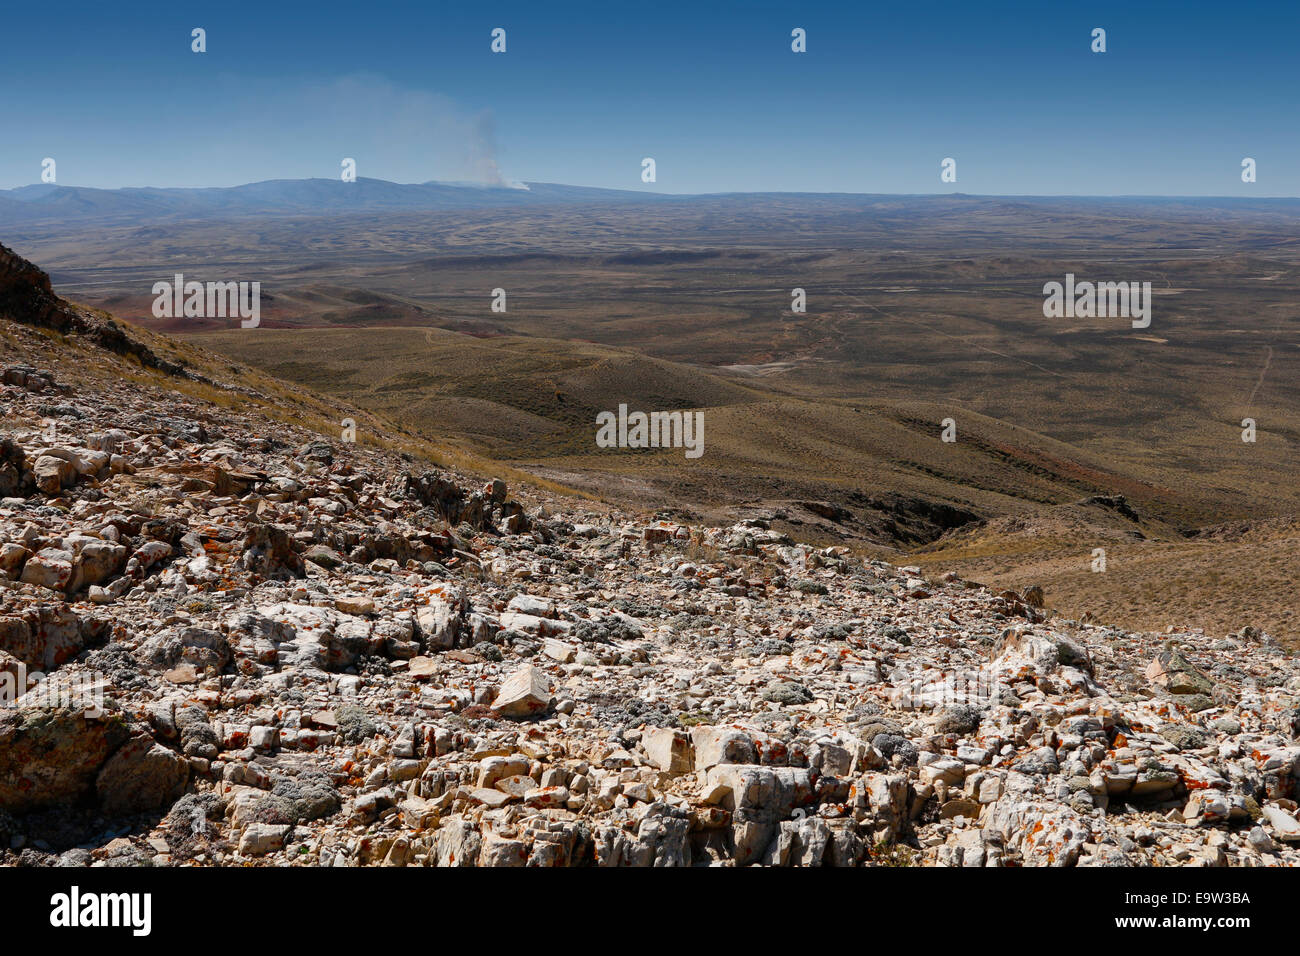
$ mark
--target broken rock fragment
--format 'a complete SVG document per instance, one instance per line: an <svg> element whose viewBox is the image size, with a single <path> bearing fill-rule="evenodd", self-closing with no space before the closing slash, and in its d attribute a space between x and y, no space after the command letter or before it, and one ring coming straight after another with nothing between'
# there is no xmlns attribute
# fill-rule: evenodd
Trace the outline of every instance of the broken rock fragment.
<svg viewBox="0 0 1300 956"><path fill-rule="evenodd" d="M1153 683L1175 695L1212 694L1213 682L1207 677L1178 650L1171 648L1167 648L1160 652L1147 668L1146 675Z"/></svg>
<svg viewBox="0 0 1300 956"><path fill-rule="evenodd" d="M515 718L531 717L542 713L549 709L552 699L549 682L545 674L533 664L524 664L504 681L492 705L492 709L503 716Z"/></svg>

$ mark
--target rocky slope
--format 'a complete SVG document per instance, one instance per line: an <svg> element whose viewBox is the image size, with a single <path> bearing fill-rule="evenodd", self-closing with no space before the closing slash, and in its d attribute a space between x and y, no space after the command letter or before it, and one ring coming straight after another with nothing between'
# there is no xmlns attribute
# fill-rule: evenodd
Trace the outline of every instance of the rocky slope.
<svg viewBox="0 0 1300 956"><path fill-rule="evenodd" d="M30 693L0 709L0 858L22 865L603 866L742 865L1293 865L1299 863L1300 668L1267 634L1135 633L1050 616L1037 588L1014 594L796 543L756 518L734 527L691 527L434 468L412 457L334 439L247 408L175 391L175 371L140 360L141 343L50 319L80 313L54 297L44 276L0 248L0 397L0 689L32 681Z"/></svg>

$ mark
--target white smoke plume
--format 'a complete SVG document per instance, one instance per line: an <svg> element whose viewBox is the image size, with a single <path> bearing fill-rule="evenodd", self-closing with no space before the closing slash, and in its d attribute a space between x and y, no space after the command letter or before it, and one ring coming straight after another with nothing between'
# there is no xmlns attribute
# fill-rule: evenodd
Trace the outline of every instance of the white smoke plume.
<svg viewBox="0 0 1300 956"><path fill-rule="evenodd" d="M306 147L326 157L325 168L337 168L336 156L356 156L360 176L403 182L454 181L501 187L528 188L505 177L498 162L494 119L489 111L470 112L443 94L404 87L375 74L353 74L336 80L288 88L261 101L257 126L266 128L257 147L272 154L301 155ZM303 172L268 169L263 178L302 176Z"/></svg>

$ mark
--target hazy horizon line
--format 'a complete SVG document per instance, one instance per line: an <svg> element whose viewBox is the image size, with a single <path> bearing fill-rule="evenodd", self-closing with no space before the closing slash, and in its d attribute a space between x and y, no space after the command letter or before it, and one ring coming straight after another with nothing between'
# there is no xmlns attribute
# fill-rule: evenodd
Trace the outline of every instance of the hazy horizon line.
<svg viewBox="0 0 1300 956"><path fill-rule="evenodd" d="M1236 196L1222 194L1156 193L982 193L961 191L924 193L908 192L787 189L686 192L670 192L542 181L520 180L514 185L463 180L428 180L420 182L402 182L374 177L358 177L354 182L369 182L397 186L440 186L508 192L524 192L534 186L549 186L665 198L697 198L731 196L879 196L899 198L1041 199L1093 199L1230 200L1234 202L1264 202L1274 200L1300 200L1300 195ZM230 190L273 183L294 183L311 182L336 183L340 186L354 185L336 178L310 176L306 177L281 177L224 185L154 186L148 185L106 186L36 182L0 188L1 193L36 187L55 189L82 189L112 192L131 190L175 191L204 190Z"/></svg>

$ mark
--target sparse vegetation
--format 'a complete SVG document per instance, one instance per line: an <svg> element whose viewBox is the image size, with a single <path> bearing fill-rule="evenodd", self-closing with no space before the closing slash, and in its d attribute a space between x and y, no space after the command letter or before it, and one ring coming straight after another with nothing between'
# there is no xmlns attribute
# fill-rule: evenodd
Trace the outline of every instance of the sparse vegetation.
<svg viewBox="0 0 1300 956"><path fill-rule="evenodd" d="M165 238L104 223L68 250L62 230L27 237L39 261L68 269L92 260L99 271L93 299L121 318L161 326L185 339L145 338L158 355L221 382L238 365L237 391L183 384L224 407L253 402L269 416L336 435L341 417L358 420L358 441L442 464L647 511L672 505L718 522L753 513L773 515L771 527L808 541L1012 587L1041 582L1054 609L1136 627L1164 627L1176 596L1180 625L1226 631L1254 622L1282 639L1300 640L1284 572L1298 545L1287 519L1300 513L1294 444L1300 433L1298 354L1279 346L1277 319L1297 298L1290 210L1120 201L1039 200L1008 205L992 198L766 197L705 198L692 205L640 204L602 210L598 229L589 209L551 208L407 213L264 221L256 233L179 224ZM275 295L275 316L259 331L219 331L221 323L155 323L138 291L152 277L133 265L102 269L108 247L126 263L160 261L170 245L191 242L233 266L255 263ZM1156 323L1146 335L1103 320L1044 321L1038 295L1044 280L1084 261L1157 286ZM644 409L704 409L706 453L691 463L679 451L595 449L594 415L624 403ZM959 508L989 520L988 527L934 527L868 504L883 492ZM527 288L508 313L492 313L465 289ZM1074 505L1092 496L1121 494L1142 520ZM805 315L792 316L774 289L815 288ZM1085 558L1100 541L1112 556L1110 572L1092 575ZM1206 533L1236 523L1253 528L1249 542ZM1248 415L1261 423L1256 444L1242 443L1238 423ZM938 422L951 415L959 424L956 444L938 441ZM1112 240L1115 216L1139 225L1119 248ZM1204 238L1195 254L1169 243L1190 230ZM412 249L410 235L445 251L436 260ZM310 279L293 263L312 247ZM830 518L795 505L826 502ZM317 390L317 401L272 376Z"/></svg>

